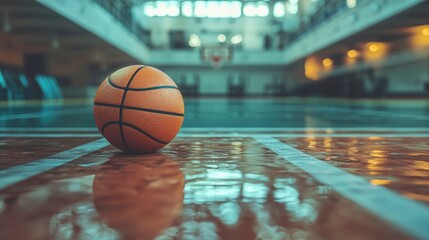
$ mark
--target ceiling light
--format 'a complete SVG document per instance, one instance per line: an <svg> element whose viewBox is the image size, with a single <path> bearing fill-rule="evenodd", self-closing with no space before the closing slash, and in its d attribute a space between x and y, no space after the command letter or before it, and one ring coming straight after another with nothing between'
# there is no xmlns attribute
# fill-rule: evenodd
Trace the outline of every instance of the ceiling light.
<svg viewBox="0 0 429 240"><path fill-rule="evenodd" d="M223 34L219 34L217 37L218 41L222 43L226 41L226 36Z"/></svg>
<svg viewBox="0 0 429 240"><path fill-rule="evenodd" d="M194 47L199 47L201 45L201 41L198 35L195 34L191 34L190 37L188 44L189 42L189 46Z"/></svg>
<svg viewBox="0 0 429 240"><path fill-rule="evenodd" d="M328 58L324 58L326 59L323 59L322 63L324 67L328 67L327 68L332 66L333 64L333 63L332 59Z"/></svg>
<svg viewBox="0 0 429 240"><path fill-rule="evenodd" d="M194 11L194 16L199 17L206 17L207 15L206 2L204 1L196 1L194 5L195 6Z"/></svg>
<svg viewBox="0 0 429 240"><path fill-rule="evenodd" d="M243 39L241 34L238 34L236 35L231 38L231 42L234 44L238 44L242 42Z"/></svg>
<svg viewBox="0 0 429 240"><path fill-rule="evenodd" d="M162 1L158 1L160 2L157 2L156 10L156 14L154 15L162 17L164 16L167 16L168 12L168 7L167 2Z"/></svg>
<svg viewBox="0 0 429 240"><path fill-rule="evenodd" d="M256 7L254 3L248 3L244 6L243 10L243 14L248 17L254 17L256 14Z"/></svg>
<svg viewBox="0 0 429 240"><path fill-rule="evenodd" d="M379 51L380 50L380 46L376 43L370 43L368 46L369 51L374 53L375 52Z"/></svg>
<svg viewBox="0 0 429 240"><path fill-rule="evenodd" d="M220 17L222 13L227 12L222 9L219 8L219 2L212 1L208 1L207 4L207 17L210 18L215 18Z"/></svg>
<svg viewBox="0 0 429 240"><path fill-rule="evenodd" d="M353 49L352 49L347 52L347 56L350 58L354 58L358 56L359 53L357 53L359 52Z"/></svg>
<svg viewBox="0 0 429 240"><path fill-rule="evenodd" d="M350 8L355 8L357 3L357 0L347 0L346 3L347 7Z"/></svg>
<svg viewBox="0 0 429 240"><path fill-rule="evenodd" d="M192 2L188 1L186 1L182 3L182 15L186 17L192 17L193 15L193 6Z"/></svg>
<svg viewBox="0 0 429 240"><path fill-rule="evenodd" d="M260 17L265 17L269 15L269 11L268 7L265 3L261 2L263 3L260 3L258 7L256 9L256 15Z"/></svg>
<svg viewBox="0 0 429 240"><path fill-rule="evenodd" d="M241 13L242 3L238 1L234 1L232 2L231 2L229 10L230 14L228 15L233 18L237 18L241 16Z"/></svg>
<svg viewBox="0 0 429 240"><path fill-rule="evenodd" d="M170 5L168 8L168 16L174 17L179 16L180 12L180 10L178 6L176 5Z"/></svg>
<svg viewBox="0 0 429 240"><path fill-rule="evenodd" d="M218 17L222 18L226 18L230 17L231 6L231 2L225 1L220 1L217 6L218 8Z"/></svg>
<svg viewBox="0 0 429 240"><path fill-rule="evenodd" d="M145 4L144 9L144 14L149 17L152 17L156 15L156 8L152 5L154 4Z"/></svg>
<svg viewBox="0 0 429 240"><path fill-rule="evenodd" d="M296 0L289 0L286 4L286 8L289 13L292 14L296 14L298 11L298 1Z"/></svg>
<svg viewBox="0 0 429 240"><path fill-rule="evenodd" d="M285 6L283 2L277 2L277 4L276 2L274 6L273 13L274 17L283 17L285 14L285 10L286 12Z"/></svg>

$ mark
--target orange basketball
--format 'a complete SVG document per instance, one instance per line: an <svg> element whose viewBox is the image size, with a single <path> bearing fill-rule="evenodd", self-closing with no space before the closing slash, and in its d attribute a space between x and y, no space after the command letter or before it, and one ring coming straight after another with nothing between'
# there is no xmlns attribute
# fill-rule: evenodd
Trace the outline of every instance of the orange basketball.
<svg viewBox="0 0 429 240"><path fill-rule="evenodd" d="M176 135L181 127L184 116L184 104L182 96L173 80L167 75L158 69L148 66L135 65L119 69L102 82L96 94L94 101L94 115L96 124L99 130L102 134L111 144L120 149L127 152L140 153L146 153L155 151L163 147L171 141Z"/></svg>

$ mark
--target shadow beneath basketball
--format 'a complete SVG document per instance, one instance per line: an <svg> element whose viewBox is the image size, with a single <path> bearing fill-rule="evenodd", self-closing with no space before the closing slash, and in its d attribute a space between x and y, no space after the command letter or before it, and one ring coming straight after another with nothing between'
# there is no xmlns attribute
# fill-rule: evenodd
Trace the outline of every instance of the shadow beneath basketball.
<svg viewBox="0 0 429 240"><path fill-rule="evenodd" d="M101 219L110 227L116 230L125 239L153 239L163 231L170 226L182 208L184 181L184 177L179 165L168 156L164 154L158 153L143 155L121 153L115 155L102 165L96 173L93 184L93 201L96 209Z"/></svg>

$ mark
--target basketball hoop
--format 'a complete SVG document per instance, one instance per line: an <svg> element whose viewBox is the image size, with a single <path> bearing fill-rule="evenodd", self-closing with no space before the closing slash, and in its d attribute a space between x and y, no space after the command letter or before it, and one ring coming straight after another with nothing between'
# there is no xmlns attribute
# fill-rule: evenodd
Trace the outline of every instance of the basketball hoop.
<svg viewBox="0 0 429 240"><path fill-rule="evenodd" d="M232 47L228 46L220 45L214 45L212 46L203 46L201 49L201 60L204 62L208 62L212 66L214 70L218 70L221 69L224 63L227 62L231 61L232 57Z"/></svg>

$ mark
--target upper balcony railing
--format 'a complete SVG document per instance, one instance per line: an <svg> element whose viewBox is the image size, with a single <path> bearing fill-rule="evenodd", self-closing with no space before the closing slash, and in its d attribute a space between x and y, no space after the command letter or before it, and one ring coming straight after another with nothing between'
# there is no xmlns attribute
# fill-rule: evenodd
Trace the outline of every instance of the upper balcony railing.
<svg viewBox="0 0 429 240"><path fill-rule="evenodd" d="M315 29L318 25L334 16L338 13L348 9L356 7L362 0L313 0L263 1L247 1L243 2L235 1L210 1L151 1L143 2L140 6L141 10L146 17L189 17L226 18L249 17L269 17L278 22L287 21L285 17L288 14L298 19L297 23L300 25L294 30L280 29L276 32L271 34L280 39L280 43L274 48L283 49L286 45L298 40L307 33ZM133 18L133 6L131 1L127 0L93 0L116 18L124 27L137 36L148 48L153 48L150 38L150 31L143 28L140 19ZM207 15L209 11L213 12L222 10L222 5L227 3L233 7L234 12L230 9L228 14L212 15ZM175 44L172 44L166 48L175 49ZM183 45L188 45L188 41L184 39ZM169 14L169 8L173 15Z"/></svg>
<svg viewBox="0 0 429 240"><path fill-rule="evenodd" d="M132 6L130 5L130 1L124 0L92 0L105 9L126 28L132 33L136 35L139 39L149 47L150 47L150 40L148 32L141 27L137 22L133 20L132 10Z"/></svg>

